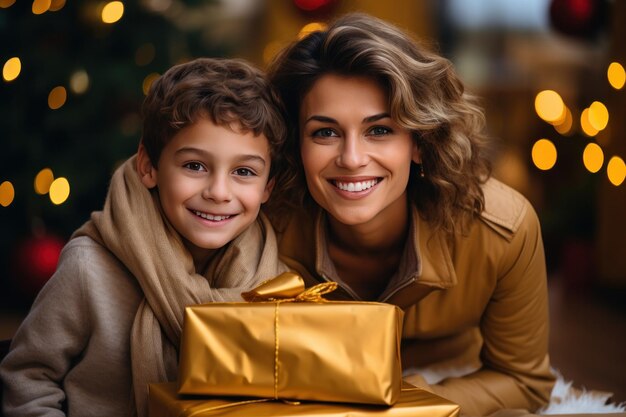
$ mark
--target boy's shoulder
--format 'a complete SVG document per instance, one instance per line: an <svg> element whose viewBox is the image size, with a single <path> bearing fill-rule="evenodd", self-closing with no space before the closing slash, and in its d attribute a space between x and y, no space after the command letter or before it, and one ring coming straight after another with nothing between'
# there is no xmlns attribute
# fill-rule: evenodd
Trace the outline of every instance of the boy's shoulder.
<svg viewBox="0 0 626 417"><path fill-rule="evenodd" d="M77 268L83 266L89 266L88 270L103 265L120 263L120 261L107 249L95 240L87 236L78 236L70 239L61 252L59 260L58 268L65 267L72 267Z"/></svg>
<svg viewBox="0 0 626 417"><path fill-rule="evenodd" d="M90 292L96 292L106 287L121 286L128 289L127 281L131 287L137 285L130 272L117 257L106 248L93 239L87 236L79 236L71 239L65 246L62 251L58 262L57 269L50 281L56 281L61 285L78 285L84 290L86 289Z"/></svg>

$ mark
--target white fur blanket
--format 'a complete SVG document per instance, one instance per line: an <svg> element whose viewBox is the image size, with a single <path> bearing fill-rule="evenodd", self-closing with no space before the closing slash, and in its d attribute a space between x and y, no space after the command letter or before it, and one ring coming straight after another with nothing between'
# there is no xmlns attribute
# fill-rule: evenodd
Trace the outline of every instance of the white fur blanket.
<svg viewBox="0 0 626 417"><path fill-rule="evenodd" d="M557 372L558 379L556 384L552 391L550 403L537 413L542 415L563 414L602 413L611 413L626 412L626 407L624 403L618 404L608 402L612 394L605 392L581 390L574 389L572 381L565 381L561 375Z"/></svg>

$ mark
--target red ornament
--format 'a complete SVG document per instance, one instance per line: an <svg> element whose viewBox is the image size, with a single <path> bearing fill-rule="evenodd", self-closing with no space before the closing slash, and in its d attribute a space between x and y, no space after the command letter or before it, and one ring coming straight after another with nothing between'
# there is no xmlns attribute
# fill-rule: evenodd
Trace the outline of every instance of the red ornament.
<svg viewBox="0 0 626 417"><path fill-rule="evenodd" d="M580 38L592 38L605 28L607 19L607 10L608 6L606 0L552 0L550 7L550 20L554 28L564 34Z"/></svg>
<svg viewBox="0 0 626 417"><path fill-rule="evenodd" d="M303 11L310 12L318 11L327 7L336 1L334 0L294 0L294 4Z"/></svg>
<svg viewBox="0 0 626 417"><path fill-rule="evenodd" d="M31 296L35 296L51 276L55 272L61 251L65 243L61 238L50 235L43 235L30 238L20 243L15 250L14 262L15 282L17 288L25 294Z"/></svg>

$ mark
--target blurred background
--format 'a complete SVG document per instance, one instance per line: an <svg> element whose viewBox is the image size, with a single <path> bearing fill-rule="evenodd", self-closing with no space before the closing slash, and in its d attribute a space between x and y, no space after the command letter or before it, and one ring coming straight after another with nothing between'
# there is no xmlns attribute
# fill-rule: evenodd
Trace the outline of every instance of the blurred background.
<svg viewBox="0 0 626 417"><path fill-rule="evenodd" d="M554 366L578 386L615 392L615 400L626 401L626 189L626 140L625 133L626 113L626 0L399 0L383 2L376 0L0 0L0 179L0 339L11 338L39 290L54 271L60 250L73 231L103 206L109 179L116 166L135 152L140 135L139 107L151 82L171 66L199 56L243 57L263 68L279 49L298 37L324 26L325 21L348 11L363 11L387 20L407 30L451 60L470 90L482 97L487 116L487 132L493 140L494 175L525 194L534 205L542 222L549 274L552 331L550 345Z"/></svg>

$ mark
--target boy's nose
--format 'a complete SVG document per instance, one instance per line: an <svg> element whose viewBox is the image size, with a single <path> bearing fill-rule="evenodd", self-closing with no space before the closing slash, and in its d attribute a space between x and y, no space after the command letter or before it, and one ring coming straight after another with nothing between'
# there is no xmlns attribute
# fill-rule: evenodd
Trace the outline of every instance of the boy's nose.
<svg viewBox="0 0 626 417"><path fill-rule="evenodd" d="M208 182L204 189L202 194L203 198L214 201L219 202L224 202L232 200L232 196L227 176L217 175L208 180Z"/></svg>
<svg viewBox="0 0 626 417"><path fill-rule="evenodd" d="M365 148L365 145L358 135L347 135L342 144L337 160L338 165L345 168L354 169L361 167L367 164L369 157Z"/></svg>

